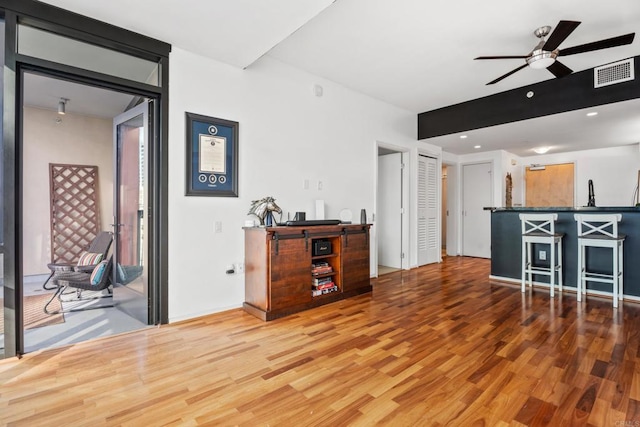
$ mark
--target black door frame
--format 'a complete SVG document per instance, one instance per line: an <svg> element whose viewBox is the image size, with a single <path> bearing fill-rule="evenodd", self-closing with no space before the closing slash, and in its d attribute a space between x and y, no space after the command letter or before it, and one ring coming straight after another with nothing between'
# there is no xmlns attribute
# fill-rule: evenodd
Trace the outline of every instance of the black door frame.
<svg viewBox="0 0 640 427"><path fill-rule="evenodd" d="M108 24L32 0L0 0L0 13L5 19L5 65L3 102L3 201L4 207L3 234L0 238L0 252L3 256L4 266L4 296L5 348L0 357L20 356L24 351L22 305L22 166L22 75L27 71L113 90L144 96L156 100L153 128L153 150L150 149L149 189L150 199L149 207L150 229L149 256L151 261L149 273L150 286L154 291L151 305L154 323L168 323L167 237L168 223L168 92L169 78L168 74L170 45ZM154 86L66 65L18 54L16 50L17 26L19 22L71 38L159 63L160 86Z"/></svg>

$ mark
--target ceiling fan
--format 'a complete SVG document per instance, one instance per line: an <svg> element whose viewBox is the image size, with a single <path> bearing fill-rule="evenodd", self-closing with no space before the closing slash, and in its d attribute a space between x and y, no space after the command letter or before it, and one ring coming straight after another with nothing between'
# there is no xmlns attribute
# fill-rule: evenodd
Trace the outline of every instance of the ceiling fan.
<svg viewBox="0 0 640 427"><path fill-rule="evenodd" d="M532 51L526 55L514 56L482 56L475 58L475 60L498 59L525 59L525 63L517 68L486 84L488 85L495 84L522 69L528 66L535 69L547 68L553 74L559 78L570 74L574 71L555 59L560 56L565 56L599 50L633 43L635 33L631 33L611 38L584 44L564 49L558 49L559 45L574 31L581 22L561 20L550 35L551 27L547 26L540 27L534 31L534 35L541 40ZM544 40L548 34L550 38Z"/></svg>

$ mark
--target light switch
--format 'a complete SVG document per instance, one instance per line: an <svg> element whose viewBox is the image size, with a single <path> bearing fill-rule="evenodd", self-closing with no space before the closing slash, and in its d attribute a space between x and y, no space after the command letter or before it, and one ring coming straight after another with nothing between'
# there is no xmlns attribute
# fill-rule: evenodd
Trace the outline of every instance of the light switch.
<svg viewBox="0 0 640 427"><path fill-rule="evenodd" d="M214 232L217 233L221 233L222 231L222 222L220 221L215 221L214 226Z"/></svg>

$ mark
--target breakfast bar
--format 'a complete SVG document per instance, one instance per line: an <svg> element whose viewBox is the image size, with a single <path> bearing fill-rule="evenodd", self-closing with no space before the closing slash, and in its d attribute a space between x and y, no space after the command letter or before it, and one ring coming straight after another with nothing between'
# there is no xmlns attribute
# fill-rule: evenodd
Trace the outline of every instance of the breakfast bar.
<svg viewBox="0 0 640 427"><path fill-rule="evenodd" d="M562 266L563 274L563 287L575 292L577 280L578 245L577 238L577 226L574 214L622 214L622 219L619 225L619 232L625 235L623 262L624 296L640 300L640 207L581 207L577 208L565 207L541 208L513 207L515 208L493 208L491 216L491 278L512 281L521 281L521 224L519 213L555 213L559 216L555 225L557 233L564 233ZM588 248L587 261L591 269L605 273L612 273L611 249L601 248ZM610 285L590 281L587 286L587 293L610 295L611 291ZM540 257L540 252L544 252L543 247L533 249L533 265L548 266L548 257ZM549 284L549 276L534 275L534 283Z"/></svg>

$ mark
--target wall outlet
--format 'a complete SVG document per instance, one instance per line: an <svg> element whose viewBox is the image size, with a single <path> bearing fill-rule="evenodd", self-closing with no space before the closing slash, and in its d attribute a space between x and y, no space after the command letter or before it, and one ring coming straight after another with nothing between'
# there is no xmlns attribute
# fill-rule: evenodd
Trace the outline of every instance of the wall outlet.
<svg viewBox="0 0 640 427"><path fill-rule="evenodd" d="M222 231L222 222L220 221L215 221L214 224L214 232L217 233L221 233Z"/></svg>
<svg viewBox="0 0 640 427"><path fill-rule="evenodd" d="M245 263L241 262L235 264L235 272L238 274L243 274L245 269L244 264Z"/></svg>
<svg viewBox="0 0 640 427"><path fill-rule="evenodd" d="M545 260L547 259L546 252L547 251L541 250L539 252L539 259L541 260Z"/></svg>

